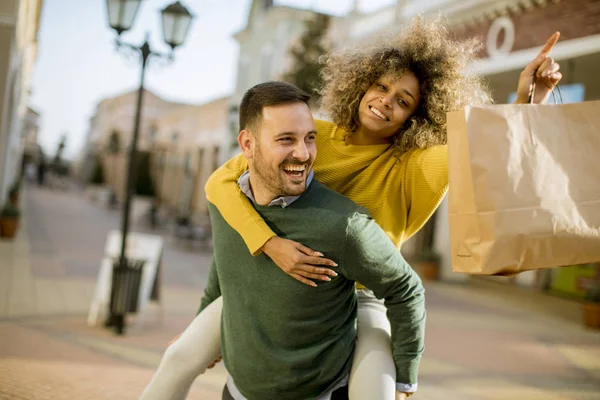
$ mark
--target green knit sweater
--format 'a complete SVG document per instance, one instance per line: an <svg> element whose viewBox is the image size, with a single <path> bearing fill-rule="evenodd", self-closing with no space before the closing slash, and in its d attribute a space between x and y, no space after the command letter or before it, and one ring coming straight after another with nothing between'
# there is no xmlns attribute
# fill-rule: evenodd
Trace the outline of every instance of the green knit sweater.
<svg viewBox="0 0 600 400"><path fill-rule="evenodd" d="M378 298L384 298L391 324L393 353L397 372L397 382L416 383L419 363L423 349L425 319L424 290L419 279L380 227L355 203L314 180L306 192L287 208L256 206L257 211L280 237L291 239L318 250L339 264L336 270L339 275L328 282L318 282L317 289L301 283L286 274L264 254L253 256L249 253L240 235L231 228L213 205L209 204L214 240L214 257L200 311L222 294L223 300L222 325L222 355L227 369L241 393L250 400L275 399L304 399L315 398L326 391L349 373L355 344L357 300L354 281L359 281L372 290Z"/></svg>

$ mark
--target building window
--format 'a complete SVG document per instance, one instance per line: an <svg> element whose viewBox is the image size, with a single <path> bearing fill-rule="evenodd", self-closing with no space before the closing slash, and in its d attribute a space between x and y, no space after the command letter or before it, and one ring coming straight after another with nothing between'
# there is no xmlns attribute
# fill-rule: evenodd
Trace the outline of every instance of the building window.
<svg viewBox="0 0 600 400"><path fill-rule="evenodd" d="M220 148L219 146L215 146L213 149L212 162L213 162L212 171L214 171L218 169L220 165L219 158Z"/></svg>
<svg viewBox="0 0 600 400"><path fill-rule="evenodd" d="M232 138L233 139L237 139L238 134L240 129L239 124L239 107L236 105L231 105L228 110L228 119L229 127Z"/></svg>
<svg viewBox="0 0 600 400"><path fill-rule="evenodd" d="M186 177L192 176L191 175L191 155L189 151L185 153L184 166L184 173Z"/></svg>
<svg viewBox="0 0 600 400"><path fill-rule="evenodd" d="M156 139L158 131L157 127L154 125L152 125L149 129L149 138L152 142L153 141Z"/></svg>
<svg viewBox="0 0 600 400"><path fill-rule="evenodd" d="M197 163L199 175L201 177L204 172L204 161L205 163L204 156L204 148L200 148L198 152L198 159Z"/></svg>

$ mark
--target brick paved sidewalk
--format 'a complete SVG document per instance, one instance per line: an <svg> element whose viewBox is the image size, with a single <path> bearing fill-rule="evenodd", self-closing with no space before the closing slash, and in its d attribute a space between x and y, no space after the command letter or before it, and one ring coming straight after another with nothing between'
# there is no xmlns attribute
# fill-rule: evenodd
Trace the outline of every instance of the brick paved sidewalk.
<svg viewBox="0 0 600 400"><path fill-rule="evenodd" d="M89 328L85 326L85 318L81 316L46 319L28 319L0 322L0 339L3 344L0 348L0 399L46 400L101 399L137 399L150 379L159 361L163 350L170 337L164 333L150 331L123 338L116 337L109 331L99 328ZM190 393L189 399L218 399L227 373L221 365L196 381ZM185 327L187 319L178 321L168 320L174 332Z"/></svg>
<svg viewBox="0 0 600 400"><path fill-rule="evenodd" d="M600 400L600 333L584 330L572 315L577 313L577 304L540 296L534 301L528 300L529 293L518 289L489 287L485 284L456 285L428 284L428 320L426 348L420 375L420 392L413 398L424 400L450 399L497 400L510 398L528 400ZM141 392L157 366L166 343L184 328L194 313L168 313L164 325L151 323L142 330L133 328L126 337L118 337L104 329L86 327L84 315L75 315L10 319L0 323L0 399L135 399ZM221 363L218 367L197 379L189 399L219 399L226 373ZM544 303L561 305L568 316L536 311ZM513 304L520 300L525 306L516 309ZM506 300L506 293L511 293L510 301Z"/></svg>

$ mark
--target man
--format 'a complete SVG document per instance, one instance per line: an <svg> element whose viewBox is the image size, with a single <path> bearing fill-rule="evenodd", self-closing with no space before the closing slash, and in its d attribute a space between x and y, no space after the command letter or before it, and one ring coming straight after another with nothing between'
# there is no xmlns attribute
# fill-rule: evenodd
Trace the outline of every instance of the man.
<svg viewBox="0 0 600 400"><path fill-rule="evenodd" d="M425 316L423 288L419 279L378 225L356 204L313 179L312 167L316 154L316 130L308 104L309 96L293 85L281 82L265 82L246 91L240 107L240 132L238 141L249 166L249 171L240 178L239 185L271 228L279 235L319 249L331 259L339 260L338 275L314 288L300 283L272 265L272 261L265 255L252 256L247 250L242 239L225 221L215 206L209 205L214 238L214 257L200 311L210 307L215 299L222 297L221 351L229 376L222 398L240 400L287 399L347 399L347 385L355 347L357 302L355 281L360 281L385 301L391 325L393 350L399 386L416 389L418 366L423 348ZM187 329L179 340L195 343ZM405 398L408 394L398 391L397 398ZM160 371L169 369L161 363Z"/></svg>

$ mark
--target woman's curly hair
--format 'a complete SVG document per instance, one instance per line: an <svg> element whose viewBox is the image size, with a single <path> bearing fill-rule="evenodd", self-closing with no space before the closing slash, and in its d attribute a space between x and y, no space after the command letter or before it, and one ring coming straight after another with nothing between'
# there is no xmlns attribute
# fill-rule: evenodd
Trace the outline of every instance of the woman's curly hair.
<svg viewBox="0 0 600 400"><path fill-rule="evenodd" d="M394 137L394 143L402 153L415 147L424 148L447 143L446 124L446 112L458 110L468 104L484 104L491 103L491 98L480 77L467 73L467 69L473 60L480 45L474 40L459 42L451 38L440 17L428 21L421 17L417 17L406 30L383 36L370 45L356 49L347 49L325 55L321 60L324 64L321 74L323 78L321 109L338 125L351 134L359 127L358 109L361 99L369 88L381 77L388 74L396 75L399 79L407 70L413 72L420 83L421 101L416 112Z"/></svg>

